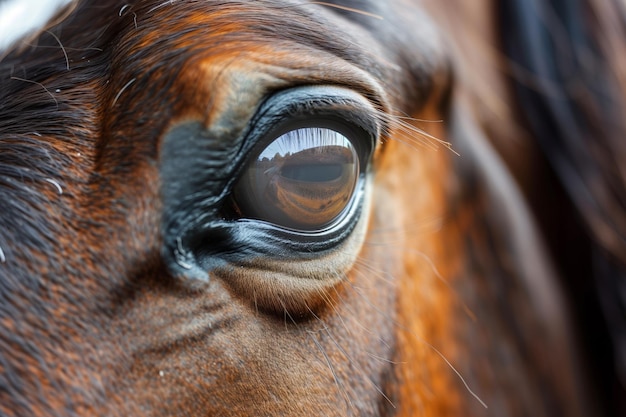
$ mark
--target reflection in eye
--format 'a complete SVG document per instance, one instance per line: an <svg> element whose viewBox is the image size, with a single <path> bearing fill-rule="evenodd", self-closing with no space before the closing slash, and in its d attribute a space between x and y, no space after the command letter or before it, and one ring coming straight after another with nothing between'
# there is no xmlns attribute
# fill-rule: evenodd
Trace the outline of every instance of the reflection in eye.
<svg viewBox="0 0 626 417"><path fill-rule="evenodd" d="M318 230L335 220L349 204L354 193L359 175L359 159L353 143L339 132L326 128L297 128L280 136L267 146L248 167L236 186L234 192L235 201L242 216L268 221L283 227L300 230Z"/></svg>

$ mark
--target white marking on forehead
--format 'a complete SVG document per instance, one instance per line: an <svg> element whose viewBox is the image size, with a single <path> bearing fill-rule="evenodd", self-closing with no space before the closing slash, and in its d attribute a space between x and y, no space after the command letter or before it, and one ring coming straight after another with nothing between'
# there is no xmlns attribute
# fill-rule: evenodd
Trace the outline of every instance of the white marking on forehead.
<svg viewBox="0 0 626 417"><path fill-rule="evenodd" d="M22 39L38 30L42 30L61 9L69 4L73 0L0 0L0 52L9 48Z"/></svg>

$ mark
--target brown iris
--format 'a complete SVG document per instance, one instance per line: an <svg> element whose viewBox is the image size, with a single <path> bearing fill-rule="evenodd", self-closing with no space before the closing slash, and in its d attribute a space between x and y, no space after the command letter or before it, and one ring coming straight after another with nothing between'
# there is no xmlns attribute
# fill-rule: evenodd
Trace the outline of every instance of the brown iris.
<svg viewBox="0 0 626 417"><path fill-rule="evenodd" d="M355 190L359 174L359 158L351 141L342 134L331 129L315 127L296 129L285 133L274 140L262 151L248 167L236 186L234 196L239 210L244 217L260 219L288 228L300 230L318 230L328 225L338 218L350 203Z"/></svg>

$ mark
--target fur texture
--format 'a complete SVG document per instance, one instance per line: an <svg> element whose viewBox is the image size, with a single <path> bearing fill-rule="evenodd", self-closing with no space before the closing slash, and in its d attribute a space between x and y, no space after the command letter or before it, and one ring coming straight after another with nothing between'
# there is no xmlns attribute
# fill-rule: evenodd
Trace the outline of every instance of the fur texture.
<svg viewBox="0 0 626 417"><path fill-rule="evenodd" d="M619 166L622 102L620 63L608 54L624 46L598 23L606 17L594 3L553 2L564 30L552 35L525 2L496 8L489 2L333 1L84 1L31 40L5 47L0 66L0 415L13 416L323 415L328 416L555 416L622 415L621 357L624 301L618 290L623 284L623 184ZM229 208L232 190L252 151L264 143L261 131L279 120L263 112L263 104L286 91L293 102L280 117L314 118L331 113L380 133L367 171L362 203L348 227L336 233L301 236L256 222ZM592 77L585 67L574 96L562 70L593 61L606 77ZM541 198L556 199L564 214L557 225ZM511 67L550 83L531 90ZM589 61L554 55L556 39L568 46L569 56L594 57ZM559 245L559 223L580 240ZM509 138L528 138L524 152L514 152ZM497 59L496 46L508 54L507 66ZM588 8L597 12L591 22L582 18ZM296 100L304 90L320 95ZM446 11L451 4L465 13Z"/></svg>

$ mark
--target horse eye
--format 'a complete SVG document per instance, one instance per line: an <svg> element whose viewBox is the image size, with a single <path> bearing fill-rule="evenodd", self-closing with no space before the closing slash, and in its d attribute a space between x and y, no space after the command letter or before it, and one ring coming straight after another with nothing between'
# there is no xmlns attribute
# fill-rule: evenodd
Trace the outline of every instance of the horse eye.
<svg viewBox="0 0 626 417"><path fill-rule="evenodd" d="M329 225L338 218L351 203L359 177L359 157L353 143L343 134L329 128L317 127L308 127L291 130L279 136L260 152L246 169L234 189L234 199L240 216L267 221L285 228L308 231L319 230Z"/></svg>

